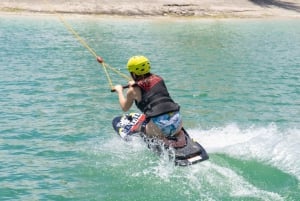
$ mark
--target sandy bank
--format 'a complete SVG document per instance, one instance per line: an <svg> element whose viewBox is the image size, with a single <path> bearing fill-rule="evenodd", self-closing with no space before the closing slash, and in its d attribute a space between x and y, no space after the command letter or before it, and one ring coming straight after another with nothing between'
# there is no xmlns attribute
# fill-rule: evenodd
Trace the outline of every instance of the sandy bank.
<svg viewBox="0 0 300 201"><path fill-rule="evenodd" d="M122 1L116 0L45 0L1 0L0 5L0 12L11 12L18 13L29 12L50 13L54 11L64 13L106 15L133 16L185 16L208 17L231 17L246 18L253 17L257 18L266 17L300 17L300 0L218 0L136 0L124 0Z"/></svg>

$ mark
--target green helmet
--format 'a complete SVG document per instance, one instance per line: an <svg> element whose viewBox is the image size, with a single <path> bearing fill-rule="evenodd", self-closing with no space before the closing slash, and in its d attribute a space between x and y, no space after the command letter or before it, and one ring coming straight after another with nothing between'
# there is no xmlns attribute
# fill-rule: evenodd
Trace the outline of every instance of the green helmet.
<svg viewBox="0 0 300 201"><path fill-rule="evenodd" d="M137 75L144 75L150 72L150 68L151 68L149 60L144 56L133 56L128 60L127 67L128 71Z"/></svg>

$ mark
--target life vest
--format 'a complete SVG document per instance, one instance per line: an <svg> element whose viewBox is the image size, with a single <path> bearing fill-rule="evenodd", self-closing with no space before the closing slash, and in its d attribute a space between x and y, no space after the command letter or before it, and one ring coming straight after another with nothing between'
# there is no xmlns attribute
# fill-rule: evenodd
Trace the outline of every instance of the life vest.
<svg viewBox="0 0 300 201"><path fill-rule="evenodd" d="M135 101L136 105L146 116L148 118L154 117L163 114L170 112L179 111L180 108L178 104L173 101L169 94L166 86L163 80L160 76L152 74L151 75L141 80L136 83L138 87L140 87L142 94L142 98L140 102Z"/></svg>

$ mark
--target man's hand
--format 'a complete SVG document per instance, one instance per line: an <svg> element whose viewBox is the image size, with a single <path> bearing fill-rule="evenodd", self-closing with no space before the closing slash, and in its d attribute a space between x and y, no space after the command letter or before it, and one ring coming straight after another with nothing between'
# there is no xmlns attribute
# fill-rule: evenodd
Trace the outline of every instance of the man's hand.
<svg viewBox="0 0 300 201"><path fill-rule="evenodd" d="M133 86L136 84L134 80L130 80L128 83L128 86L132 87Z"/></svg>
<svg viewBox="0 0 300 201"><path fill-rule="evenodd" d="M117 93L121 93L123 91L123 87L120 85L116 85L115 84L114 89Z"/></svg>

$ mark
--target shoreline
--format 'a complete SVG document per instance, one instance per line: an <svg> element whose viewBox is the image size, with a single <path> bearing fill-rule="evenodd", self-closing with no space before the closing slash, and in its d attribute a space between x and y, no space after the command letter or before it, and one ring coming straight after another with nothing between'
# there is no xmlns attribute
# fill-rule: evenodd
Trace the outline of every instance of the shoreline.
<svg viewBox="0 0 300 201"><path fill-rule="evenodd" d="M102 16L131 17L151 17L202 18L300 18L300 1L294 0L277 1L243 0L229 0L224 3L224 1L216 0L184 0L154 0L145 2L142 0L126 0L121 3L116 0L104 1L106 0L87 0L83 2L79 0L60 1L60 0L45 1L35 0L17 0L13 1L9 0L2 0L0 3L0 15L13 14L19 15L50 14L79 15Z"/></svg>

